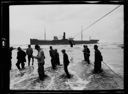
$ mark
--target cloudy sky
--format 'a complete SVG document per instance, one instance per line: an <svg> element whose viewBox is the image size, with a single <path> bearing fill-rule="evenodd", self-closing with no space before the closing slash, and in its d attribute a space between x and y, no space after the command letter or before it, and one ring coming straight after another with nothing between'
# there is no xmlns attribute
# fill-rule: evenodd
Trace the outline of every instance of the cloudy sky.
<svg viewBox="0 0 128 94"><path fill-rule="evenodd" d="M75 5L13 5L9 7L10 17L10 44L29 44L30 42L30 38L43 39L44 39L44 31L46 31L46 39L51 40L53 39L53 36L58 36L59 39L61 39L63 35L63 32L66 32L66 36L67 38L72 37L77 40L81 39L80 32L81 32L81 28L85 29L91 24L98 19L119 5L97 5L77 4ZM94 25L90 28L86 30L83 30L83 38L84 40L88 40L90 35L92 39L99 39L101 43L102 42L119 42L123 43L123 31L124 33L123 19L124 15L123 10L123 5L121 5L121 6Z"/></svg>

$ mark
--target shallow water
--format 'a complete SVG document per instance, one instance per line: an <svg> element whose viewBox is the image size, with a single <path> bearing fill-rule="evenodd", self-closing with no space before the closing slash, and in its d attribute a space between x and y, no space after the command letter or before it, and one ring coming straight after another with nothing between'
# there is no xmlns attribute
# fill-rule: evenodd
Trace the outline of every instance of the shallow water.
<svg viewBox="0 0 128 94"><path fill-rule="evenodd" d="M86 78L87 74L85 73L86 74L82 73L85 72L87 68L82 65L80 65L83 60L84 59L82 49L83 51L83 46L81 45L76 45L72 48L68 45L53 45L53 48L58 50L60 57L60 63L63 64L63 58L61 50L64 49L66 49L68 56L69 56L70 64L69 68L70 72L75 73L77 76L77 81L75 83L71 81L67 80L66 81L67 90L69 90L71 88L76 90L76 89L80 90L85 89L86 85L90 82L86 79L87 80L83 79L83 80L80 78ZM116 73L123 77L123 70L124 66L123 59L123 49L122 49L116 45L100 45L100 47L99 48L103 56L104 63L106 63L109 67L103 67L105 66L103 63L102 67L109 70L109 68L110 68ZM21 77L12 79L13 78L9 78L12 80L11 87L12 85L12 83L15 81L21 82L23 79L28 79L34 76L35 77L37 77L37 60L34 60L34 68L32 72L29 76L25 74ZM51 62L49 54L49 46L43 46L42 44L41 48L44 50L45 58L45 68L51 67ZM17 53L17 50L13 50L12 55L12 70L17 69L15 65L17 61L16 57ZM88 48L89 46L91 52L90 57L91 62L93 63L94 61L94 52L93 45L88 45ZM34 49L34 53L35 57L37 55L37 51ZM26 49L27 47L27 45L20 47ZM25 66L27 66L28 65L26 61ZM56 88L50 87L52 90ZM51 74L49 74L54 76L55 73ZM39 82L38 84L35 84L39 86L40 86ZM70 85L70 87L69 89L67 85ZM33 44L32 47L33 49L34 47L34 45ZM59 82L63 81L65 80L62 80ZM93 65L92 68L90 69L93 69ZM30 84L29 82L28 87ZM35 89L37 88L35 87L34 87ZM27 56L26 59L27 61ZM62 72L64 73L63 70ZM76 74L75 72L76 70ZM33 88L32 86L31 88ZM73 66L75 67L72 67ZM72 69L73 68L75 69Z"/></svg>
<svg viewBox="0 0 128 94"><path fill-rule="evenodd" d="M120 74L123 75L123 61L124 63L123 56L123 48L122 50L119 46L118 48L118 45L101 45L99 48L103 56L103 61L115 71L115 72ZM76 45L72 48L68 45L53 45L53 48L58 50L60 57L60 63L63 64L62 55L61 51L62 49L66 49L67 51L68 57L69 55L69 59L72 59L74 63L76 63L82 61L84 59L82 51L83 50L83 46L81 45ZM43 48L46 59L45 60L45 67L47 67L51 66L49 52L49 46L45 45L46 46L42 45L41 48ZM17 53L17 50L13 50L12 55L12 68L15 69L16 67L15 65L17 61L16 57ZM91 53L90 55L90 59L93 63L94 61L94 52L93 45L88 45L90 49ZM37 55L37 51L35 50L34 49L34 53L35 57ZM27 48L27 45L23 46L25 47L21 47L23 48ZM34 48L34 45L32 45L32 48ZM35 65L37 61L35 59ZM27 67L27 62L25 63L26 65ZM27 61L27 56L26 59Z"/></svg>

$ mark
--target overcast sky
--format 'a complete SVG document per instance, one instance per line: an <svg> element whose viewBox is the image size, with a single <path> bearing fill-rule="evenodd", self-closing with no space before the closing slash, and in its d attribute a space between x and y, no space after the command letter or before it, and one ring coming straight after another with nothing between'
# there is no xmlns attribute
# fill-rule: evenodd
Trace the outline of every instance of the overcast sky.
<svg viewBox="0 0 128 94"><path fill-rule="evenodd" d="M9 7L10 11L10 44L29 44L30 42L30 38L43 39L44 39L44 29L46 32L46 39L48 39L52 40L54 36L58 36L59 40L63 36L63 32L66 32L66 36L67 38L76 36L75 37L76 40L81 39L80 33L81 31L81 27L85 28L98 19L119 5L94 5L80 4L82 5L76 4L78 5L14 5ZM88 40L90 35L92 39L99 39L101 43L102 42L119 42L123 43L123 34L124 30L123 19L123 5L117 9L110 14L88 29L83 32L83 38L84 40ZM77 35L77 36L74 35L78 34Z"/></svg>

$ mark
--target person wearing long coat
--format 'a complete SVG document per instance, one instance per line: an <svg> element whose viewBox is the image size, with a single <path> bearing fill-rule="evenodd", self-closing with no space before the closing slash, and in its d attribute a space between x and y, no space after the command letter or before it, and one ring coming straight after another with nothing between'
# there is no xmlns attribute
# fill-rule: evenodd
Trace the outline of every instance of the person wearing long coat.
<svg viewBox="0 0 128 94"><path fill-rule="evenodd" d="M103 62L103 58L101 53L100 50L99 50L97 45L94 45L95 55L94 68L94 73L98 73L102 72L102 68L100 67L102 67L101 64L102 60Z"/></svg>
<svg viewBox="0 0 128 94"><path fill-rule="evenodd" d="M19 46L18 48L17 57L17 61L16 65L19 70L20 70L24 69L25 65L24 61L25 63L26 61L26 54ZM21 68L20 66L21 63Z"/></svg>
<svg viewBox="0 0 128 94"><path fill-rule="evenodd" d="M56 60L55 56L55 52L52 47L53 46L50 46L49 55L50 53L51 61L52 69L56 69L56 65L55 58Z"/></svg>
<svg viewBox="0 0 128 94"><path fill-rule="evenodd" d="M68 78L70 78L71 75L69 74L68 70L68 66L70 62L69 61L68 56L65 50L64 49L62 50L63 56L63 60L64 70Z"/></svg>
<svg viewBox="0 0 128 94"><path fill-rule="evenodd" d="M58 54L57 49L55 49L55 59L56 65L60 65L59 52Z"/></svg>
<svg viewBox="0 0 128 94"><path fill-rule="evenodd" d="M84 55L84 60L87 61L88 64L90 64L90 60L89 59L90 55L90 51L87 45L82 46L84 47L83 53Z"/></svg>

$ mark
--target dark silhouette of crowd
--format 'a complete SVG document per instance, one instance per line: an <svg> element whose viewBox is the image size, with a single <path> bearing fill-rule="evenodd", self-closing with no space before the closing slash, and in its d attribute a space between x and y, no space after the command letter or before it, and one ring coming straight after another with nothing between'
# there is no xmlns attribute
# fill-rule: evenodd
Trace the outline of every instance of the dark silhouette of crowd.
<svg viewBox="0 0 128 94"><path fill-rule="evenodd" d="M31 65L30 63L32 58L32 66L33 66L34 59L37 59L38 63L38 69L39 79L42 80L43 80L43 79L45 76L44 66L45 62L45 55L43 50L42 47L41 49L39 45L35 45L35 49L36 49L38 53L37 56L33 56L33 48L32 50L31 45L28 45L28 47L26 51L26 52L21 49L23 48L18 47L17 50L18 50L17 53L17 61L16 65L20 72L21 71L24 69L25 69L26 55L28 56L28 66L30 66ZM103 60L102 54L101 54L100 50L99 50L97 45L94 45L95 54L94 57L95 55L94 68L93 73L101 73L103 71L101 67L102 64L101 63ZM56 70L57 68L57 66L61 66L60 61L59 54L57 50L58 49L54 49L52 48L54 47L50 46L49 54L51 58L51 65L53 70ZM67 54L65 49L62 49L61 51L63 55L63 65L66 76L69 78L71 77L71 75L68 70L68 66L70 63L68 56L68 54ZM84 50L83 48L84 61L88 64L91 64L89 57L90 57L90 51L87 45L83 45ZM11 48L9 49L10 55L10 64L11 64L12 52L13 48ZM11 67L10 65L10 70L11 68Z"/></svg>

